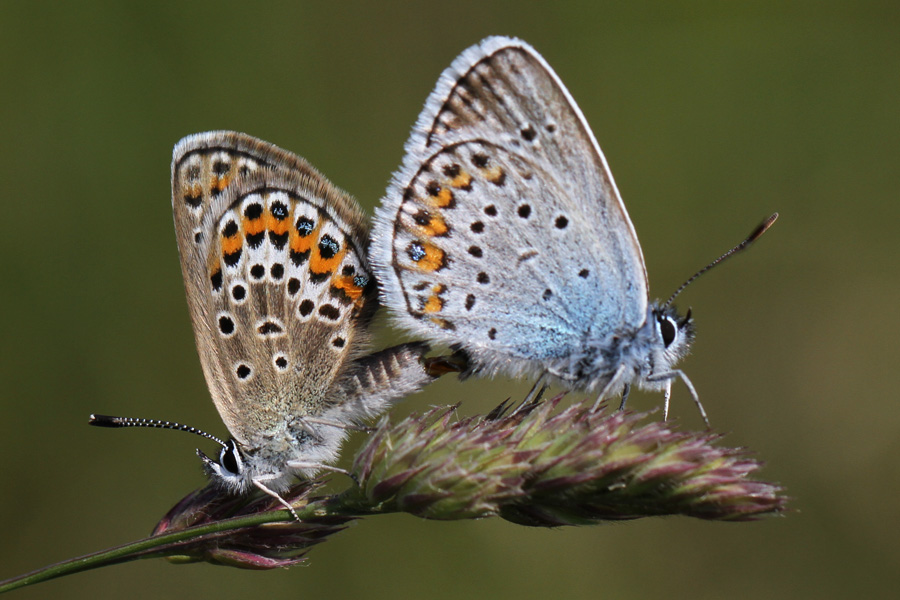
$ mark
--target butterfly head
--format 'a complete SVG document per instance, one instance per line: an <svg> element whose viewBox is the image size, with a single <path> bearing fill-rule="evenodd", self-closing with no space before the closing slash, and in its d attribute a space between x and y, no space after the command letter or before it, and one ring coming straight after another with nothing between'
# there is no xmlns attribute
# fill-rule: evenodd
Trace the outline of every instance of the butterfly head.
<svg viewBox="0 0 900 600"><path fill-rule="evenodd" d="M649 338L649 350L646 357L642 355L638 358L645 359L639 370L639 382L642 387L652 389L668 389L668 383L674 374L674 365L687 354L694 337L694 328L689 309L684 318L680 317L672 304L674 300L683 290L700 276L727 259L745 250L769 229L779 215L774 213L753 231L745 240L698 271L677 289L664 304L654 304L649 307L648 319L643 330L643 344ZM682 373L681 378L688 382ZM699 400L695 396L695 401L699 404ZM653 328L648 332L647 327Z"/></svg>
<svg viewBox="0 0 900 600"><path fill-rule="evenodd" d="M695 330L690 308L683 318L672 305L659 306L655 305L650 307L647 325L651 328L650 375L657 375L670 372L679 361L688 353L695 334Z"/></svg>
<svg viewBox="0 0 900 600"><path fill-rule="evenodd" d="M286 490L297 477L312 478L336 459L341 442L345 436L345 430L329 427L310 427L310 431L292 432L289 442L250 449L240 446L233 438L226 441L220 450L217 459L211 458L198 449L197 453L203 463L203 467L212 484L229 494L240 495L259 487L263 481L266 488L278 492Z"/></svg>
<svg viewBox="0 0 900 600"><path fill-rule="evenodd" d="M242 452L233 437L223 445L219 453L218 460L214 460L198 449L197 453L203 463L204 470L215 485L232 493L239 494L248 490L252 484L251 470Z"/></svg>

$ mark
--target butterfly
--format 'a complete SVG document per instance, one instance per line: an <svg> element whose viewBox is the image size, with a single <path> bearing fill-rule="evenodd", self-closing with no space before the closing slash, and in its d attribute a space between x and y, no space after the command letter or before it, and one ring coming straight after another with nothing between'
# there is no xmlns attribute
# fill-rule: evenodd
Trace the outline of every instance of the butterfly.
<svg viewBox="0 0 900 600"><path fill-rule="evenodd" d="M377 306L376 287L367 262L368 222L353 198L337 188L300 157L243 133L215 131L188 136L175 145L172 166L172 205L185 289L202 368L213 400L232 438L225 442L193 428L170 422L92 415L92 424L112 427L145 426L188 430L219 442L221 449L216 461L197 450L213 483L230 493L241 494L257 488L281 500L280 495L296 477L311 477L335 461L348 429L385 411L394 401L416 391L434 379L423 362L426 344L408 343L366 355L368 325Z"/></svg>
<svg viewBox="0 0 900 600"><path fill-rule="evenodd" d="M377 210L370 256L386 304L397 324L420 337L463 350L470 359L473 373L537 377L539 382L553 381L574 389L599 391L598 400L621 393L623 406L631 385L665 393L666 412L674 378L685 381L706 418L689 378L674 365L685 356L695 335L691 313L681 317L670 303L650 302L646 268L638 238L603 154L579 107L550 65L527 42L505 37L491 37L464 51L440 77L405 144L405 156ZM774 215L741 245L715 262L746 247L774 222Z"/></svg>

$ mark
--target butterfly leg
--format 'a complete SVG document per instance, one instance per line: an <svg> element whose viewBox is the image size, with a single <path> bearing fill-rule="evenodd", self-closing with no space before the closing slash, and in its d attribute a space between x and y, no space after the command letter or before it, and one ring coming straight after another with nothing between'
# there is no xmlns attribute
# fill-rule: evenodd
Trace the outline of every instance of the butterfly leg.
<svg viewBox="0 0 900 600"><path fill-rule="evenodd" d="M671 381L676 378L680 378L686 386L702 418L708 429L711 427L707 414L700 400L697 392L691 381L681 369L676 369L672 371L651 376L647 378L647 382L662 381L667 381L665 392L665 401L664 418L666 418L668 413L669 399L671 392Z"/></svg>
<svg viewBox="0 0 900 600"><path fill-rule="evenodd" d="M596 411L604 399L619 385L626 370L626 365L619 365L619 367L604 387L600 394L598 396L592 408L592 411ZM624 405L624 399L620 407L621 409Z"/></svg>
<svg viewBox="0 0 900 600"><path fill-rule="evenodd" d="M630 384L625 384L623 388L622 396L618 410L622 412L625 408L628 397L630 392L630 388L631 388Z"/></svg>
<svg viewBox="0 0 900 600"><path fill-rule="evenodd" d="M297 417L296 421L299 426L303 428L306 432L315 437L319 437L316 431L312 426L317 425L332 427L345 430L360 431L369 433L373 431L373 428L367 426L344 423L337 421L313 417Z"/></svg>
<svg viewBox="0 0 900 600"><path fill-rule="evenodd" d="M338 467L321 463L314 462L294 461L288 461L286 465L293 469L302 470L321 471L325 471L342 474L353 480L357 484L359 483L358 479L348 470Z"/></svg>
<svg viewBox="0 0 900 600"><path fill-rule="evenodd" d="M342 468L320 463L299 461L288 461L286 465L299 470L306 470L308 469L323 470L342 474L347 476L351 476L350 472Z"/></svg>
<svg viewBox="0 0 900 600"><path fill-rule="evenodd" d="M668 380L664 391L664 421L667 420L669 410L671 394L671 380Z"/></svg>
<svg viewBox="0 0 900 600"><path fill-rule="evenodd" d="M252 482L256 487L268 495L276 499L293 515L294 519L299 522L301 521L299 517L292 506L277 493L269 488L265 486L262 479L253 479Z"/></svg>

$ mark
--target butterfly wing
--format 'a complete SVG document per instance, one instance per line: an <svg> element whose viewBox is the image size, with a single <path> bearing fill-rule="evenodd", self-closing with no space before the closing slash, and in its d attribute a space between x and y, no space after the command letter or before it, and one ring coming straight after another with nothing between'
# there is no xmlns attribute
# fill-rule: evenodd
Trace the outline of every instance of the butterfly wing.
<svg viewBox="0 0 900 600"><path fill-rule="evenodd" d="M402 326L420 335L466 348L483 368L515 374L541 369L545 362L574 356L586 338L599 339L638 327L647 318L648 288L641 248L601 150L577 105L553 70L529 45L514 39L494 37L464 51L441 76L407 142L405 159L376 215L371 256L388 306Z"/></svg>
<svg viewBox="0 0 900 600"><path fill-rule="evenodd" d="M202 366L213 400L231 434L244 446L255 447L294 416L322 414L329 406L328 388L343 373L359 344L364 322L376 303L365 256L368 229L363 216L353 199L332 185L303 159L256 138L233 132L208 132L187 137L175 147L172 168L173 211L187 297Z"/></svg>

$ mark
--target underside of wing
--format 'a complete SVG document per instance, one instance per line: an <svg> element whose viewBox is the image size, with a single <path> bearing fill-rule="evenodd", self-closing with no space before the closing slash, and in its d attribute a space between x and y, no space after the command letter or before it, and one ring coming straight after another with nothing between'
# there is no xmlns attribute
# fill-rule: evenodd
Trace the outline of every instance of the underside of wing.
<svg viewBox="0 0 900 600"><path fill-rule="evenodd" d="M358 352L365 322L374 307L374 288L365 259L367 231L364 218L352 198L341 192L299 157L242 134L215 132L187 138L177 146L173 166L173 206L187 297L203 369L214 400L230 432L240 443L246 443L250 432L263 436L284 426L287 417L320 414L329 404L328 389Z"/></svg>
<svg viewBox="0 0 900 600"><path fill-rule="evenodd" d="M464 52L441 76L406 145L406 157L376 215L371 258L384 287L385 303L403 326L421 334L502 360L559 358L570 354L586 335L599 336L640 325L645 320L648 302L646 273L637 237L596 140L573 99L549 65L526 43L508 38L490 38Z"/></svg>

